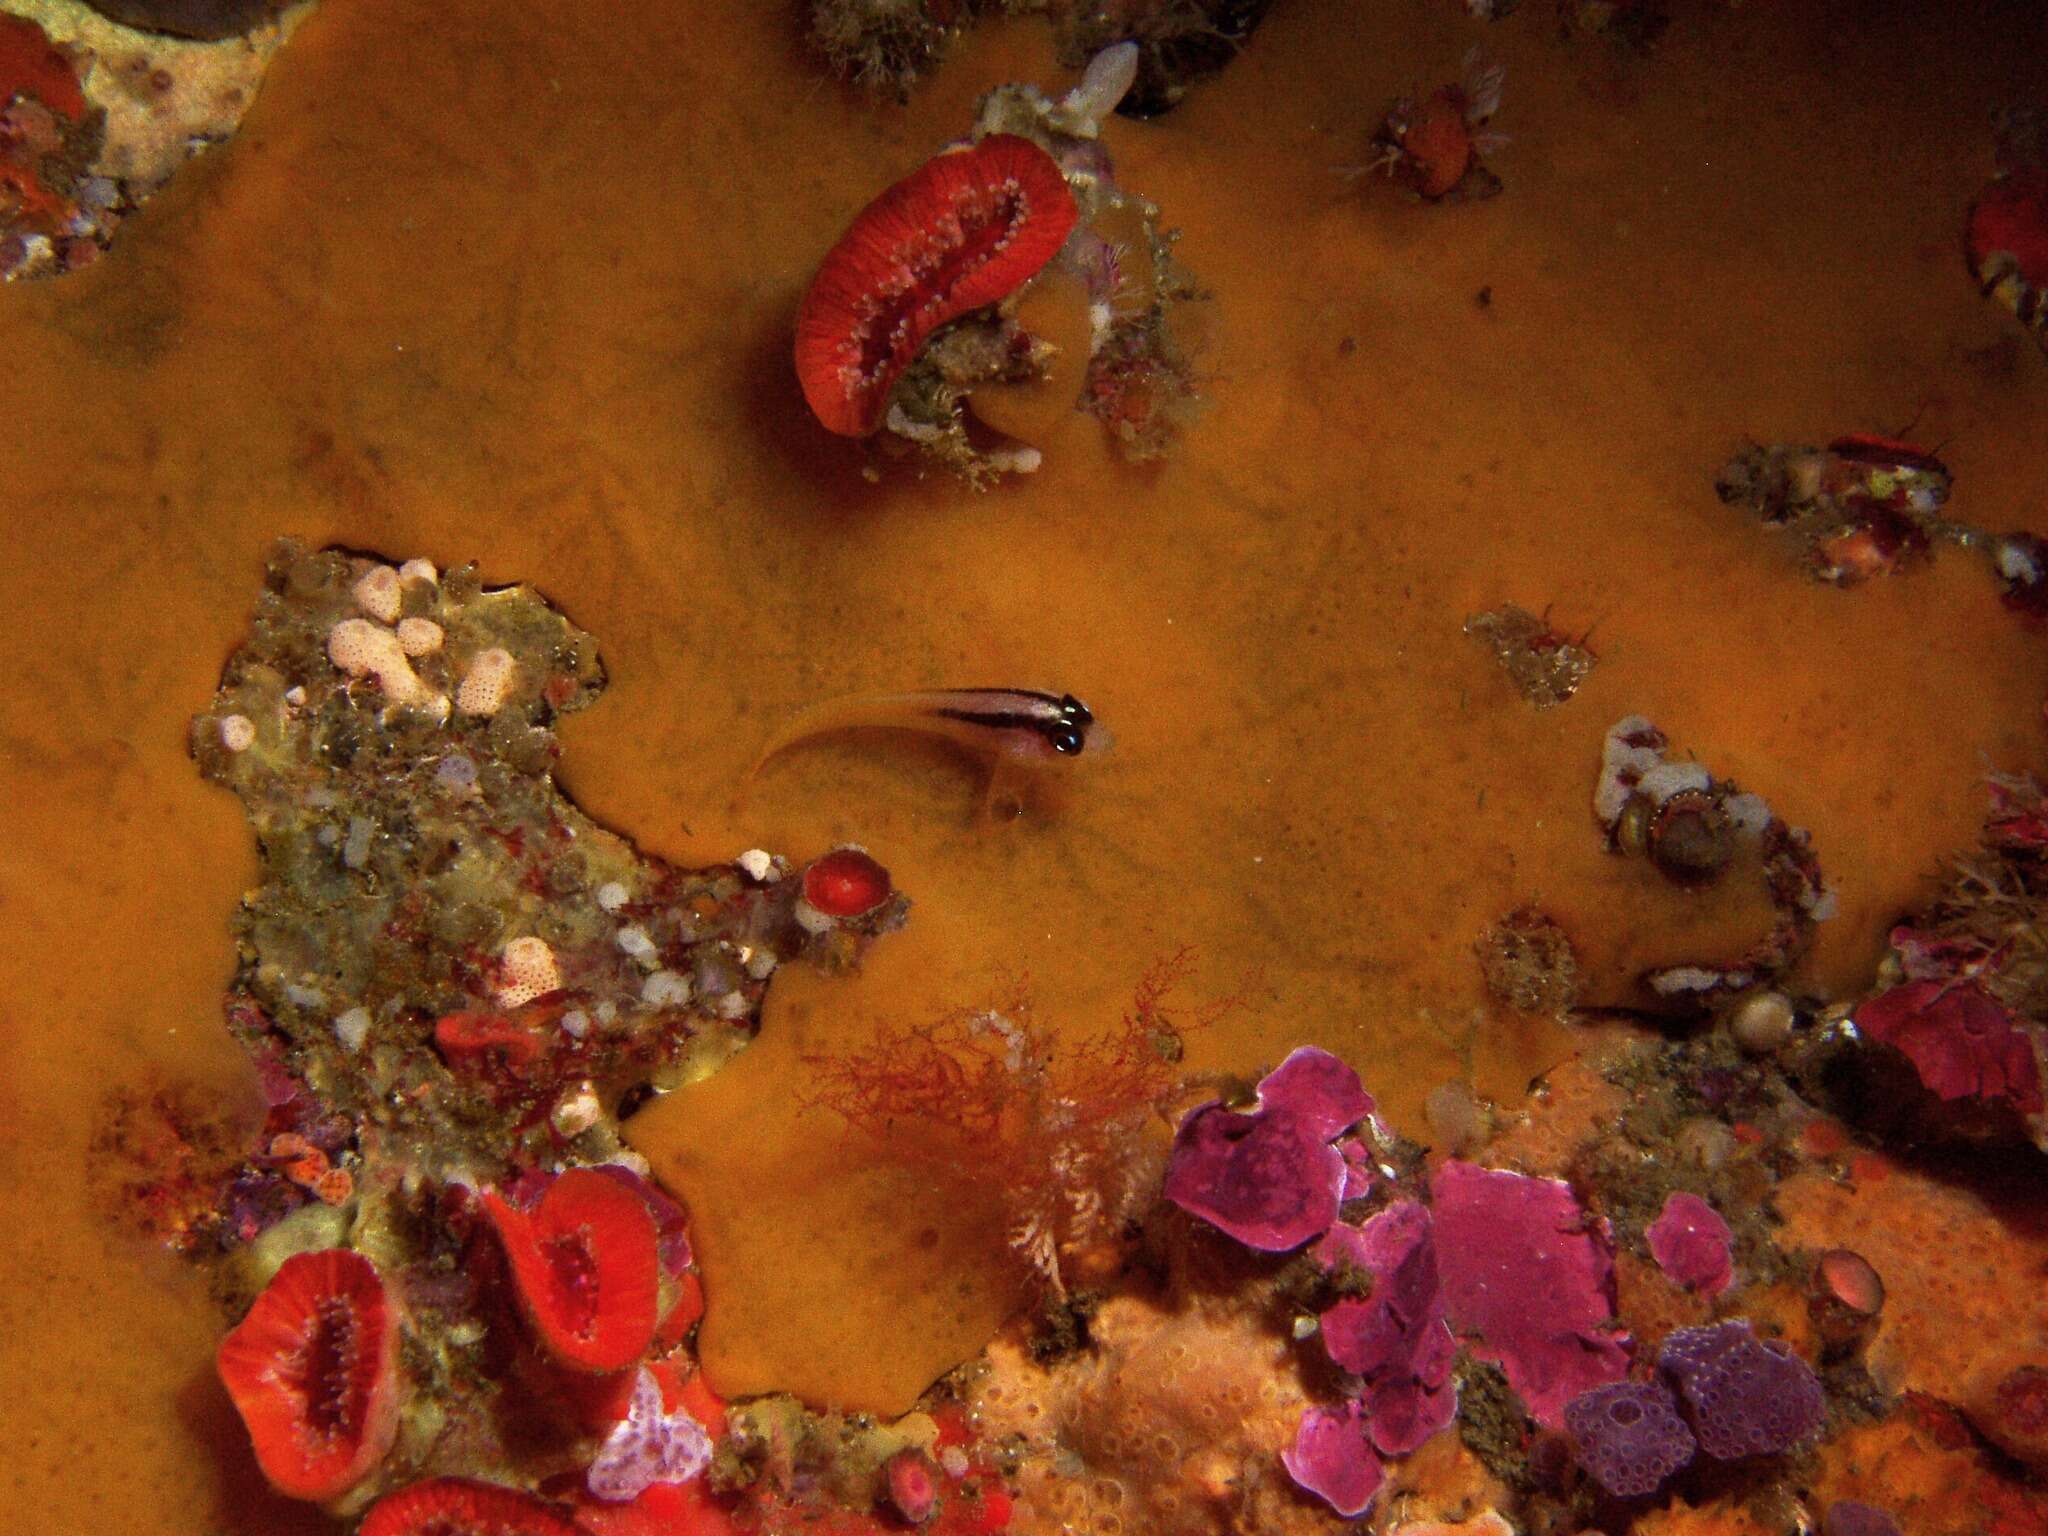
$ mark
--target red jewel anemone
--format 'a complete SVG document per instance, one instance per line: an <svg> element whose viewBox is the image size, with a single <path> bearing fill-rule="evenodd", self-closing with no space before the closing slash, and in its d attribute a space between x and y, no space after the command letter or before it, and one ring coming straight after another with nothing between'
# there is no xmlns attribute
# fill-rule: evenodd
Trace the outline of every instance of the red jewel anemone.
<svg viewBox="0 0 2048 1536"><path fill-rule="evenodd" d="M358 1483L388 1451L397 1430L397 1331L382 1281L372 1261L348 1249L299 1254L287 1259L246 1316L221 1342L216 1368L250 1434L260 1468L274 1487L291 1497L317 1501L332 1499Z"/></svg>
<svg viewBox="0 0 2048 1536"><path fill-rule="evenodd" d="M556 1179L530 1214L487 1192L482 1201L503 1245L523 1311L544 1351L561 1365L588 1372L616 1372L642 1357L654 1339L657 1317L659 1270L656 1226L644 1200L634 1190L594 1169L574 1169Z"/></svg>
<svg viewBox="0 0 2048 1536"><path fill-rule="evenodd" d="M803 877L803 898L820 912L835 918L850 918L872 911L889 898L893 888L889 871L862 849L849 845L831 850L808 866Z"/></svg>
<svg viewBox="0 0 2048 1536"><path fill-rule="evenodd" d="M1022 136L992 135L967 148L942 153L871 201L823 260L802 302L796 325L795 361L806 400L823 426L844 436L866 436L879 428L890 390L935 330L963 313L999 301L1038 273L1062 246L1079 216L1061 169L1046 152Z"/></svg>
<svg viewBox="0 0 2048 1536"><path fill-rule="evenodd" d="M578 1526L541 1500L518 1490L461 1478L438 1478L416 1483L386 1497L373 1507L357 1536L583 1536Z"/></svg>

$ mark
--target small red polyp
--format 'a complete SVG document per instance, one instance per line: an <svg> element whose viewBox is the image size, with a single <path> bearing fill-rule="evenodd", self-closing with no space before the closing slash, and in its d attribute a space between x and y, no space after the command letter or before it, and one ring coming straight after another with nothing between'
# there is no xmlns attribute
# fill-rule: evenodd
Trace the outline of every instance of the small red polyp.
<svg viewBox="0 0 2048 1536"><path fill-rule="evenodd" d="M243 1321L222 1340L216 1367L250 1433L258 1463L270 1484L291 1497L316 1501L334 1498L359 1482L388 1451L397 1430L396 1329L380 1275L370 1260L348 1249L298 1254L286 1260Z"/></svg>
<svg viewBox="0 0 2048 1536"><path fill-rule="evenodd" d="M805 397L822 425L843 436L866 436L879 428L890 390L935 330L961 314L1002 299L1039 272L1064 243L1079 216L1062 172L1047 153L1022 136L992 135L963 150L942 153L871 201L824 259L803 300L796 326L795 360Z"/></svg>
<svg viewBox="0 0 2048 1536"><path fill-rule="evenodd" d="M437 1478L414 1484L384 1498L370 1511L357 1536L583 1536L580 1528L545 1502L519 1490L461 1478Z"/></svg>
<svg viewBox="0 0 2048 1536"><path fill-rule="evenodd" d="M530 1214L487 1192L482 1201L504 1247L523 1310L546 1354L564 1366L591 1373L621 1370L643 1356L654 1338L659 1285L656 1227L644 1201L635 1192L595 1169L574 1169L556 1179Z"/></svg>
<svg viewBox="0 0 2048 1536"><path fill-rule="evenodd" d="M803 874L803 896L810 905L829 917L842 919L864 915L880 906L891 895L893 888L889 871L862 849L849 845L831 850L811 864Z"/></svg>

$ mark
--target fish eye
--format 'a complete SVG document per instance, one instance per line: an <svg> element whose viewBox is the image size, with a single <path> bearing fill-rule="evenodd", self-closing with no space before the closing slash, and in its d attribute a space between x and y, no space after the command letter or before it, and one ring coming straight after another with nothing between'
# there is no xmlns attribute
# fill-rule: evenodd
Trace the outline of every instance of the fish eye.
<svg viewBox="0 0 2048 1536"><path fill-rule="evenodd" d="M1080 730L1068 725L1064 725L1051 732L1049 739L1055 751L1064 755L1077 755L1083 750L1084 738Z"/></svg>
<svg viewBox="0 0 2048 1536"><path fill-rule="evenodd" d="M1066 694L1060 701L1060 708L1063 720L1068 723L1083 726L1093 722L1093 714L1084 703L1071 694Z"/></svg>

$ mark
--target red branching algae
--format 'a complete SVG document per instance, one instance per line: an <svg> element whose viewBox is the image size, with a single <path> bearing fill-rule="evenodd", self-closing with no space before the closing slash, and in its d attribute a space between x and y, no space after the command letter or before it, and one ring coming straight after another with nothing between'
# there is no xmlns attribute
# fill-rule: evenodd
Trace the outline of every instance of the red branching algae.
<svg viewBox="0 0 2048 1536"><path fill-rule="evenodd" d="M1564 1183L1448 1160L1437 1170L1432 1186L1438 1253L1448 1314L1455 1329L1476 1336L1475 1353L1499 1363L1532 1416L1546 1428L1560 1428L1565 1405L1585 1391L1623 1377L1628 1365L1627 1338L1614 1325L1612 1262L1608 1246Z"/></svg>
<svg viewBox="0 0 2048 1536"><path fill-rule="evenodd" d="M833 849L808 866L803 875L803 898L817 911L834 919L860 916L881 906L894 892L889 871L860 847L848 845Z"/></svg>
<svg viewBox="0 0 2048 1536"><path fill-rule="evenodd" d="M1362 1407L1353 1401L1337 1408L1313 1406L1304 1412L1293 1444L1282 1451L1283 1465L1297 1484L1325 1501L1338 1515L1353 1519L1366 1511L1384 1479L1380 1464L1364 1435Z"/></svg>
<svg viewBox="0 0 2048 1536"><path fill-rule="evenodd" d="M1135 990L1133 1006L1112 1029L1078 1042L1062 1040L1035 1014L1028 985L1020 978L994 1006L954 1010L930 1022L882 1029L868 1050L850 1056L805 1056L818 1081L810 1101L843 1116L854 1131L887 1142L891 1155L910 1160L949 1190L971 1185L974 1199L1001 1198L1013 1247L1045 1286L1060 1291L1062 1261L1113 1243L1124 1222L1154 1194L1157 1160L1151 1135L1178 1083L1183 1034L1237 1005L1230 997L1180 1015L1167 1009L1166 996L1192 967L1185 949L1150 969ZM913 1138L890 1138L893 1126L917 1126Z"/></svg>
<svg viewBox="0 0 2048 1536"><path fill-rule="evenodd" d="M1374 1105L1351 1068L1329 1053L1311 1046L1297 1049L1258 1085L1259 1107L1249 1113L1232 1110L1218 1099L1198 1106L1184 1118L1177 1132L1164 1190L1167 1199L1253 1249L1278 1252L1293 1249L1327 1231L1335 1220L1346 1183L1347 1161L1329 1141L1372 1113Z"/></svg>
<svg viewBox="0 0 2048 1536"><path fill-rule="evenodd" d="M870 202L824 259L799 309L794 359L806 399L820 422L833 432L858 438L880 427L893 384L938 328L966 312L999 301L1034 276L1058 252L1077 220L1077 209L1060 168L1046 152L1020 136L997 133L967 148L940 154Z"/></svg>
<svg viewBox="0 0 2048 1536"><path fill-rule="evenodd" d="M1680 1190L1669 1195L1658 1218L1647 1228L1646 1239L1653 1258L1668 1277L1682 1287L1713 1297L1728 1287L1732 1278L1732 1234L1725 1220L1702 1197Z"/></svg>
<svg viewBox="0 0 2048 1536"><path fill-rule="evenodd" d="M251 1435L258 1464L272 1485L287 1496L316 1501L336 1498L364 1478L391 1446L397 1430L397 1330L381 1278L371 1260L344 1248L295 1255L285 1261L244 1319L221 1341L216 1369Z"/></svg>
<svg viewBox="0 0 2048 1536"><path fill-rule="evenodd" d="M556 1507L519 1490L462 1478L436 1478L411 1485L378 1501L363 1523L357 1536L583 1536L577 1525L555 1511Z"/></svg>
<svg viewBox="0 0 2048 1536"><path fill-rule="evenodd" d="M1922 979L1894 987L1862 1004L1853 1014L1854 1025L1872 1041L1899 1051L1910 1063L1924 1086L1944 1101L1968 1099L2005 1103L2023 1114L2043 1109L2039 1063L2031 1037L1997 1001L1975 983L1952 984Z"/></svg>
<svg viewBox="0 0 2048 1536"><path fill-rule="evenodd" d="M503 1244L523 1309L545 1353L562 1365L588 1372L618 1371L643 1356L655 1336L659 1288L657 1234L654 1219L641 1195L596 1169L572 1169L553 1182L531 1214L488 1192L482 1202Z"/></svg>

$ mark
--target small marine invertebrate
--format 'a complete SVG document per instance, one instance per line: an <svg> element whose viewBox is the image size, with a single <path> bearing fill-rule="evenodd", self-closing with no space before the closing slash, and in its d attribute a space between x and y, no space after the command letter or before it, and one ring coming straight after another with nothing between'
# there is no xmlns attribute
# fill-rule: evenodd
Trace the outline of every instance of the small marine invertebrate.
<svg viewBox="0 0 2048 1536"><path fill-rule="evenodd" d="M1380 1464L1364 1434L1363 1411L1357 1402L1348 1402L1338 1407L1311 1406L1304 1411L1293 1444L1282 1451L1283 1465L1297 1484L1324 1500L1339 1515L1352 1519L1367 1511L1384 1478Z"/></svg>
<svg viewBox="0 0 2048 1536"><path fill-rule="evenodd" d="M1653 1258L1668 1277L1683 1287L1712 1297L1727 1288L1732 1278L1732 1235L1726 1222L1705 1199L1685 1191L1675 1191L1668 1196L1659 1217L1646 1229L1645 1237Z"/></svg>
<svg viewBox="0 0 2048 1536"><path fill-rule="evenodd" d="M1621 1378L1628 1366L1627 1337L1615 1328L1611 1255L1598 1226L1592 1226L1567 1184L1447 1159L1432 1179L1434 1219L1445 1304L1453 1328L1475 1337L1474 1352L1500 1364L1533 1417L1547 1428L1559 1427L1565 1404L1588 1389Z"/></svg>
<svg viewBox="0 0 2048 1536"><path fill-rule="evenodd" d="M501 1008L516 1009L561 988L561 973L552 948L538 936L526 935L509 940L499 956L500 976L495 999Z"/></svg>
<svg viewBox="0 0 2048 1536"><path fill-rule="evenodd" d="M2014 312L2048 349L2048 125L2048 116L2036 111L2008 111L1998 125L1998 174L1971 206L1965 223L1964 244L1967 267L1983 293Z"/></svg>
<svg viewBox="0 0 2048 1536"><path fill-rule="evenodd" d="M1761 1342L1746 1319L1676 1331L1667 1337L1658 1354L1659 1367L1678 1389L1699 1446L1709 1456L1725 1461L1786 1451L1817 1434L1827 1413L1824 1391L1811 1369L1784 1345Z"/></svg>
<svg viewBox="0 0 2048 1536"><path fill-rule="evenodd" d="M327 1249L288 1257L243 1319L219 1345L216 1368L250 1434L258 1463L271 1485L293 1498L322 1501L336 1497L363 1480L390 1448L398 1428L397 1323L375 1264L349 1249Z"/></svg>
<svg viewBox="0 0 2048 1536"><path fill-rule="evenodd" d="M1852 1016L1856 1028L1872 1041L1896 1050L1910 1062L1921 1083L1943 1101L1966 1099L2005 1103L2025 1115L2043 1108L2040 1065L2033 1036L1976 982L1908 981L1860 1004Z"/></svg>
<svg viewBox="0 0 2048 1536"><path fill-rule="evenodd" d="M485 649L475 656L462 678L455 696L455 707L461 714L488 717L496 715L503 707L518 677L518 662L507 649L494 646Z"/></svg>
<svg viewBox="0 0 2048 1536"><path fill-rule="evenodd" d="M1505 66L1487 63L1477 46L1464 57L1461 81L1441 87L1420 103L1404 97L1391 107L1373 142L1375 156L1370 167L1400 179L1424 200L1485 198L1501 191L1500 179L1484 166L1482 158L1506 141L1481 131L1499 109Z"/></svg>
<svg viewBox="0 0 2048 1536"><path fill-rule="evenodd" d="M802 877L802 900L812 911L828 921L862 916L880 907L894 892L888 870L856 844L832 849L806 867ZM799 920L804 918L800 907Z"/></svg>
<svg viewBox="0 0 2048 1536"><path fill-rule="evenodd" d="M1546 620L1510 604L1468 617L1463 632L1488 646L1518 692L1537 709L1549 709L1568 700L1586 680L1597 659L1582 640L1574 640L1550 627Z"/></svg>
<svg viewBox="0 0 2048 1536"><path fill-rule="evenodd" d="M441 1477L419 1482L384 1497L370 1510L357 1536L583 1536L582 1529L554 1505L519 1490L465 1478Z"/></svg>
<svg viewBox="0 0 2048 1536"><path fill-rule="evenodd" d="M812 0L809 9L809 43L832 74L880 97L907 101L912 86L934 65L959 26L960 16L943 0Z"/></svg>
<svg viewBox="0 0 2048 1536"><path fill-rule="evenodd" d="M1619 1498L1643 1497L1655 1492L1672 1475L1691 1461L1698 1443L1679 1415L1672 1392L1660 1382L1621 1381L1594 1388L1573 1399L1564 1412L1565 1427L1575 1443L1580 1461L1606 1491Z"/></svg>
<svg viewBox="0 0 2048 1536"><path fill-rule="evenodd" d="M626 1416L611 1430L585 1475L585 1483L593 1495L610 1502L631 1502L652 1485L686 1483L702 1475L713 1453L709 1435L685 1407L665 1410L661 1385L652 1371L643 1365L638 1371Z"/></svg>
<svg viewBox="0 0 2048 1536"><path fill-rule="evenodd" d="M368 619L350 618L338 622L328 634L327 651L335 666L352 677L374 677L385 695L394 703L407 704L425 703L432 694L418 676L396 634Z"/></svg>
<svg viewBox="0 0 2048 1536"><path fill-rule="evenodd" d="M1299 1047L1258 1084L1256 1109L1243 1113L1215 1099L1188 1112L1176 1133L1164 1190L1167 1199L1252 1248L1277 1252L1295 1248L1328 1230L1337 1215L1346 1177L1346 1161L1331 1141L1373 1113L1374 1103L1348 1065L1317 1047Z"/></svg>
<svg viewBox="0 0 2048 1536"><path fill-rule="evenodd" d="M551 1183L530 1214L491 1192L483 1193L483 1206L499 1236L512 1271L522 1310L544 1351L559 1363L584 1372L609 1372L627 1366L645 1354L656 1332L659 1285L656 1225L643 1198L600 1171L586 1168L569 1170Z"/></svg>
<svg viewBox="0 0 2048 1536"><path fill-rule="evenodd" d="M1004 298L1046 266L1065 241L1079 216L1060 167L1043 148L1015 134L994 134L965 149L942 153L880 195L862 211L822 262L800 306L796 331L796 364L806 399L822 425L845 436L866 436L879 429L895 382L937 329L956 317Z"/></svg>

